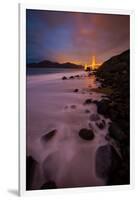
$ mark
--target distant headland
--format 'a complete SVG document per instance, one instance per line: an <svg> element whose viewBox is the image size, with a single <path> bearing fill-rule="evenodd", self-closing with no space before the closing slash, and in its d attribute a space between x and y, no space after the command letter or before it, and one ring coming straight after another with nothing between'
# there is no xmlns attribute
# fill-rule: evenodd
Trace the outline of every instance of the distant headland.
<svg viewBox="0 0 138 200"><path fill-rule="evenodd" d="M64 63L53 62L48 60L46 60L36 63L29 63L27 64L27 68L63 68L78 69L83 69L84 67L83 65L79 65L72 63L68 62Z"/></svg>

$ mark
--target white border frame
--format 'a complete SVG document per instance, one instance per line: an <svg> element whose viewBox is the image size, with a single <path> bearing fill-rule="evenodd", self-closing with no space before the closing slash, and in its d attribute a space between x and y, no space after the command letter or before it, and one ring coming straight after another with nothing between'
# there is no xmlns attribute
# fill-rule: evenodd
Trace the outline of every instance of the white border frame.
<svg viewBox="0 0 138 200"><path fill-rule="evenodd" d="M114 10L94 8L81 6L70 6L52 5L46 4L42 5L36 4L19 4L19 67L20 65L19 74L19 196L26 195L30 195L55 194L53 195L60 194L70 194L74 192L77 193L99 191L111 190L110 191L116 190L120 190L124 189L126 190L134 188L134 106L134 67L134 11L118 10ZM38 190L26 191L26 9L35 9L61 11L83 12L87 13L116 14L130 15L130 64L131 68L130 73L130 133L131 131L130 138L130 185L114 186L104 186L92 187L74 188L50 190Z"/></svg>

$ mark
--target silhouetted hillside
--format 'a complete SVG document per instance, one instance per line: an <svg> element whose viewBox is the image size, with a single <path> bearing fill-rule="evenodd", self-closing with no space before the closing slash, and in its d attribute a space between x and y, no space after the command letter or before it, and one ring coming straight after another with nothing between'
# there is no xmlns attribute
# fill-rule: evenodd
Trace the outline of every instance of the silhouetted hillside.
<svg viewBox="0 0 138 200"><path fill-rule="evenodd" d="M47 60L43 60L45 61L42 61L38 63L31 63L27 64L27 67L30 68L40 68L38 67L43 68L69 68L74 69L72 68L76 69L80 69L84 67L82 65L78 65L73 63L68 62L66 63L61 63L61 64L56 62L52 62Z"/></svg>
<svg viewBox="0 0 138 200"><path fill-rule="evenodd" d="M128 50L118 55L111 58L102 64L102 65L99 69L99 71L105 73L103 72L108 72L112 73L117 72L124 70L129 70L129 60L130 50Z"/></svg>

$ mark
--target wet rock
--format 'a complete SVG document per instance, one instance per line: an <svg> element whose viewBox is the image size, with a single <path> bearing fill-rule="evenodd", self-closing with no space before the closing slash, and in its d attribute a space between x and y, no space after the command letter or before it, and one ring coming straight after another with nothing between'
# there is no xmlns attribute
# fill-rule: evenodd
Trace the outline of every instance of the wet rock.
<svg viewBox="0 0 138 200"><path fill-rule="evenodd" d="M109 105L110 101L108 100L103 99L103 100L97 103L97 111L98 113L106 116L109 115Z"/></svg>
<svg viewBox="0 0 138 200"><path fill-rule="evenodd" d="M105 138L108 142L110 139L110 137L108 133L105 137Z"/></svg>
<svg viewBox="0 0 138 200"><path fill-rule="evenodd" d="M75 88L74 92L78 92L80 90L76 89Z"/></svg>
<svg viewBox="0 0 138 200"><path fill-rule="evenodd" d="M111 147L110 145L107 145L99 147L96 153L96 172L97 176L99 176L101 178L107 178L109 176L110 172L112 159L111 151Z"/></svg>
<svg viewBox="0 0 138 200"><path fill-rule="evenodd" d="M99 129L103 129L105 126L106 125L102 122L96 122L96 124Z"/></svg>
<svg viewBox="0 0 138 200"><path fill-rule="evenodd" d="M89 118L91 121L98 121L100 119L99 115L95 114L91 114Z"/></svg>
<svg viewBox="0 0 138 200"><path fill-rule="evenodd" d="M41 137L42 141L45 141L46 142L53 138L57 131L56 129L53 130L47 133Z"/></svg>
<svg viewBox="0 0 138 200"><path fill-rule="evenodd" d="M89 71L88 77L92 76L94 74L90 72Z"/></svg>
<svg viewBox="0 0 138 200"><path fill-rule="evenodd" d="M82 128L79 132L79 136L83 139L86 140L90 140L94 139L94 134L92 130L83 128L83 130Z"/></svg>
<svg viewBox="0 0 138 200"><path fill-rule="evenodd" d="M85 112L86 113L90 113L90 110L86 109Z"/></svg>
<svg viewBox="0 0 138 200"><path fill-rule="evenodd" d="M105 126L106 124L106 123L104 119L102 119L102 122Z"/></svg>
<svg viewBox="0 0 138 200"><path fill-rule="evenodd" d="M111 181L111 178L114 174L116 177L116 174L115 173L120 169L121 161L120 157L119 157L114 148L110 145L106 145L99 147L96 153L96 174L101 178L105 178L109 183L109 178Z"/></svg>
<svg viewBox="0 0 138 200"><path fill-rule="evenodd" d="M86 99L84 103L84 105L87 104L91 104L92 103L92 99Z"/></svg>
<svg viewBox="0 0 138 200"><path fill-rule="evenodd" d="M72 109L76 109L76 105L72 105L70 106Z"/></svg>
<svg viewBox="0 0 138 200"><path fill-rule="evenodd" d="M40 189L56 189L57 187L55 182L54 181L51 181L44 183L41 187Z"/></svg>
<svg viewBox="0 0 138 200"><path fill-rule="evenodd" d="M80 78L80 76L78 75L74 76L77 78Z"/></svg>
<svg viewBox="0 0 138 200"><path fill-rule="evenodd" d="M109 127L109 133L110 137L111 137L117 140L117 141L121 141L120 142L126 139L126 137L124 133L120 128L114 121Z"/></svg>
<svg viewBox="0 0 138 200"><path fill-rule="evenodd" d="M33 189L33 185L31 184L33 184L33 180L35 173L37 169L38 163L32 156L27 156L26 161L26 190L29 190Z"/></svg>
<svg viewBox="0 0 138 200"><path fill-rule="evenodd" d="M66 80L67 78L68 77L64 76L63 75L62 80Z"/></svg>

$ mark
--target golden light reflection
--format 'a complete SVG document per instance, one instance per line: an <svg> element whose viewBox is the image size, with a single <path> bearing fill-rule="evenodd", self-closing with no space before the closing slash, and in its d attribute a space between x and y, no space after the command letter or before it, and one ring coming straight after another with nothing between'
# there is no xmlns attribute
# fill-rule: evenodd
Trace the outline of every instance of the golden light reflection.
<svg viewBox="0 0 138 200"><path fill-rule="evenodd" d="M85 80L84 84L85 82L85 88L90 87L88 88L93 88L95 86L96 78L95 76L91 76L89 77L88 75L87 78L86 76L84 80Z"/></svg>

